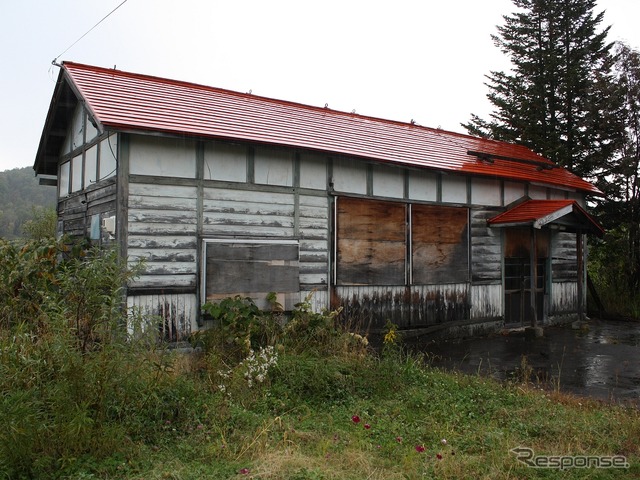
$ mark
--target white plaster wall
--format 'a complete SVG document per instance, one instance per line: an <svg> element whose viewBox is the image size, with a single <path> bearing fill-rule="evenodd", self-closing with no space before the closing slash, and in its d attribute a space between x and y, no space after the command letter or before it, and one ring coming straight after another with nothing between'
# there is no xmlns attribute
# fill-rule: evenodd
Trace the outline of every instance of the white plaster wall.
<svg viewBox="0 0 640 480"><path fill-rule="evenodd" d="M293 186L293 156L290 151L284 150L256 149L254 159L254 177L255 183L259 184L283 186Z"/></svg>
<svg viewBox="0 0 640 480"><path fill-rule="evenodd" d="M462 176L452 175L442 175L442 203L460 203L467 204L467 178Z"/></svg>
<svg viewBox="0 0 640 480"><path fill-rule="evenodd" d="M504 181L504 204L507 205L521 198L525 195L525 184L518 182L514 182Z"/></svg>
<svg viewBox="0 0 640 480"><path fill-rule="evenodd" d="M471 185L471 204L490 206L500 206L502 202L502 197L501 182L499 179L489 178L483 178L478 177L472 178Z"/></svg>
<svg viewBox="0 0 640 480"><path fill-rule="evenodd" d="M375 196L396 198L404 198L404 173L402 169L396 167L392 167L384 165L374 165L373 170L373 193Z"/></svg>
<svg viewBox="0 0 640 480"><path fill-rule="evenodd" d="M130 174L187 178L195 178L196 168L196 154L195 141L188 139L179 139L144 136L132 136L130 144Z"/></svg>
<svg viewBox="0 0 640 480"><path fill-rule="evenodd" d="M437 199L437 176L435 173L420 171L412 171L409 172L409 197L411 200L424 201L431 201L435 202Z"/></svg>
<svg viewBox="0 0 640 480"><path fill-rule="evenodd" d="M326 190L327 186L327 158L318 155L302 154L300 156L300 187L305 188L321 190Z"/></svg>
<svg viewBox="0 0 640 480"><path fill-rule="evenodd" d="M362 194L367 194L367 175L366 164L352 159L340 158L336 158L333 162L333 174L332 178L334 190L338 192Z"/></svg>
<svg viewBox="0 0 640 480"><path fill-rule="evenodd" d="M247 148L244 146L219 143L206 143L204 153L204 178L208 180L215 180L235 182L247 182Z"/></svg>

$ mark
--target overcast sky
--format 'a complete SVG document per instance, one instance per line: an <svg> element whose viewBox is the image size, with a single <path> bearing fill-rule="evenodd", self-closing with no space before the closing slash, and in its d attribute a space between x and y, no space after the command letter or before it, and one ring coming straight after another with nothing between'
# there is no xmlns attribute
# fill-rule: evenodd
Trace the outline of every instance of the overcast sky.
<svg viewBox="0 0 640 480"><path fill-rule="evenodd" d="M53 58L182 80L275 98L373 116L462 132L461 122L468 121L472 112L486 118L490 110L483 78L490 70L507 69L507 61L490 40L503 16L515 10L511 0L397 0L389 2L366 0L225 0L129 0L75 45L70 46L124 0L0 0L0 44L5 55L0 94L0 140L0 171L18 167L32 167L59 69L51 64ZM597 12L605 10L605 25L611 25L610 40L624 40L633 48L640 49L640 0L599 0Z"/></svg>

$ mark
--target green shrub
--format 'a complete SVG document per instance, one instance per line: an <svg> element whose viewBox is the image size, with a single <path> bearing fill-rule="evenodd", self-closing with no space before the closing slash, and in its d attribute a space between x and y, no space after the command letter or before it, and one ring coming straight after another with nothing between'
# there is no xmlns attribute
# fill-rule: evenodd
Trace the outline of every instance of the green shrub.
<svg viewBox="0 0 640 480"><path fill-rule="evenodd" d="M273 344L277 341L280 333L281 315L276 311L263 311L248 297L235 296L222 299L220 302L206 302L202 308L204 314L214 321L214 327L204 332L199 333L195 341L207 351L217 350L223 352L226 358L239 361L247 356L250 351Z"/></svg>
<svg viewBox="0 0 640 480"><path fill-rule="evenodd" d="M99 460L130 452L134 440L156 441L165 421L180 425L195 421L191 404L199 406L197 385L174 373L175 355L142 337L127 338L122 290L134 272L127 270L115 253L50 240L29 243L22 246L2 242L0 248L5 260L0 267L0 309L2 316L0 327L0 416L0 475L12 478L48 477L68 473L87 457Z"/></svg>

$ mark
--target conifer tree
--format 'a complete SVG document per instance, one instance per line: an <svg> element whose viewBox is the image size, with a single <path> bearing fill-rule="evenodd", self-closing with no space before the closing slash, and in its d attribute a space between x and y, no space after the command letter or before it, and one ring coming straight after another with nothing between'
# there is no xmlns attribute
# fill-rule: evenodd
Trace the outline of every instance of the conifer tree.
<svg viewBox="0 0 640 480"><path fill-rule="evenodd" d="M487 75L488 97L495 109L488 121L472 114L471 120L463 125L471 134L524 144L540 154L586 178L595 178L619 146L624 128L621 116L621 95L613 80L612 68L614 61L611 51L612 45L605 41L609 28L598 31L603 19L603 13L594 14L595 0L512 0L518 11L504 17L504 25L498 26L498 34L492 36L495 44L511 60L511 71L492 71Z"/></svg>
<svg viewBox="0 0 640 480"><path fill-rule="evenodd" d="M603 169L602 176L606 181L602 188L606 196L606 201L597 206L597 211L601 220L607 231L604 241L594 245L592 257L594 259L592 269L604 287L614 289L620 298L630 298L640 302L638 291L640 287L640 53L619 42L615 49L615 63L616 84L624 98L622 114L625 126L625 139L615 157L610 161L607 169Z"/></svg>

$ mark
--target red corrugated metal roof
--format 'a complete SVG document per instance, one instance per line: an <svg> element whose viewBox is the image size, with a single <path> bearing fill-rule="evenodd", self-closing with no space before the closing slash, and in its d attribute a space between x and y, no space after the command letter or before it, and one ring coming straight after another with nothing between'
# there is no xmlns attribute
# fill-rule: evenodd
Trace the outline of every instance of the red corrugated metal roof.
<svg viewBox="0 0 640 480"><path fill-rule="evenodd" d="M195 84L74 63L64 62L63 73L82 97L98 123L107 129L130 131L150 131L220 139L228 139L279 145L375 160L388 163L553 185L595 194L602 194L596 187L523 146L479 138L415 125L352 114ZM490 157L484 160L468 152L479 152Z"/></svg>
<svg viewBox="0 0 640 480"><path fill-rule="evenodd" d="M528 225L540 228L548 224L557 223L565 223L581 229L590 231L599 235L603 235L604 231L602 227L574 200L528 200L488 220L488 225L501 226L505 226Z"/></svg>

